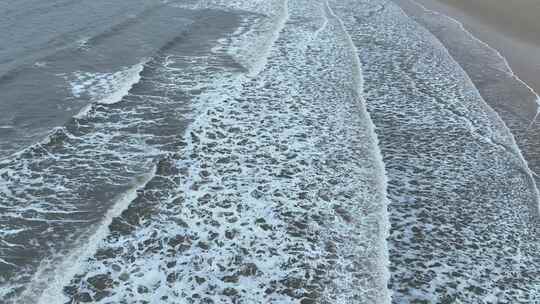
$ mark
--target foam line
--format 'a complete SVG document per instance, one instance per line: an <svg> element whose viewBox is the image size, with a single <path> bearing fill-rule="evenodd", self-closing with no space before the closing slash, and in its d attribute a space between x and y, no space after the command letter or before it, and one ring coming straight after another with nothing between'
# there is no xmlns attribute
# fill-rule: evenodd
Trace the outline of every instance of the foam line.
<svg viewBox="0 0 540 304"><path fill-rule="evenodd" d="M475 36L468 30L466 28L463 23L452 17L436 11L429 9L420 3L414 0L409 0L413 3L422 9L424 12L438 16L448 19L457 24L459 28L474 40L485 46L489 49L493 51L501 60L504 64L506 68L505 72L520 83L524 85L532 94L536 96L537 110L536 114L530 123L528 129L536 122L536 120L540 113L540 95L530 86L515 74L507 60L498 50L482 40Z"/></svg>
<svg viewBox="0 0 540 304"><path fill-rule="evenodd" d="M98 103L105 104L113 104L121 101L123 97L127 95L129 91L133 86L135 84L139 82L141 78L140 74L144 68L144 63L139 63L133 67L128 70L128 76L123 83L122 83L117 87L119 88L101 100L98 101Z"/></svg>
<svg viewBox="0 0 540 304"><path fill-rule="evenodd" d="M17 265L13 264L9 262L8 262L2 258L0 256L0 263L1 263L12 266L16 268L17 268Z"/></svg>
<svg viewBox="0 0 540 304"><path fill-rule="evenodd" d="M321 3L320 10L321 8L322 15L324 19L323 22L322 26L314 32L313 37L313 39L317 38L322 31L326 29L327 26L329 21L327 15L326 17L326 12L327 2L323 3Z"/></svg>
<svg viewBox="0 0 540 304"><path fill-rule="evenodd" d="M347 38L350 50L353 54L355 76L357 85L356 90L357 95L360 99L361 108L368 119L369 133L372 137L375 147L372 151L377 162L379 176L377 176L379 188L376 190L383 193L384 200L381 202L383 206L379 220L380 230L385 232L379 236L377 247L380 249L379 254L379 271L382 275L384 282L381 282L381 288L384 288L385 292L379 303L391 303L391 292L387 286L390 279L389 262L389 253L387 240L390 230L390 224L388 211L387 207L389 203L387 191L387 176L382 154L379 148L379 142L375 130L376 126L374 124L366 107L365 100L363 96L364 88L364 82L362 70L362 64L359 57L358 50L355 45L342 20L335 14L326 0L325 5L328 14L337 20L343 33Z"/></svg>
<svg viewBox="0 0 540 304"><path fill-rule="evenodd" d="M38 297L37 304L62 304L69 300L62 296L63 294L63 289L80 270L81 265L85 263L87 259L95 253L100 243L109 233L109 226L114 218L120 216L121 214L137 196L137 191L142 188L155 176L156 168L154 167L150 173L139 178L133 186L122 195L118 199L111 209L107 213L94 233L87 239L83 240L83 244L73 250L67 257L63 257L60 265L54 265L54 271L50 272L50 268L47 262L41 264L34 277L32 283L21 296L19 300L22 302L32 299L37 295ZM40 295L40 290L43 290Z"/></svg>
<svg viewBox="0 0 540 304"><path fill-rule="evenodd" d="M421 301L437 303L450 299L457 301L480 303L490 297L489 301L530 302L527 287L533 290L536 286L525 273L519 273L519 269L534 261L536 253L534 239L529 239L530 208L536 204L537 196L525 171L522 158L518 156L512 135L494 111L486 105L466 73L459 66L440 42L429 31L407 16L392 2L375 0L363 1L331 1L333 9L340 15L358 48L364 68L367 105L376 125L390 180L388 191L392 204L391 212L393 228L389 242L392 265L392 279L389 283L394 301L399 303ZM522 282L524 287L514 290L513 282ZM517 275L508 274L507 269L516 269ZM519 261L516 257L520 249L522 253ZM491 262L505 260L496 266ZM457 275L459 284L455 285Z"/></svg>
<svg viewBox="0 0 540 304"><path fill-rule="evenodd" d="M455 23L461 28L463 32L470 36L474 40L492 50L504 63L507 70L506 72L512 77L525 86L536 96L537 108L537 112L533 119L529 124L528 129L534 124L540 113L540 98L533 88L531 87L522 80L514 73L505 57L497 50L475 36L469 31L464 26L462 23L455 19L442 13L427 9L426 7L414 0L409 0L428 13L443 17ZM486 108L493 112L503 126L508 134L514 148L512 152L516 153L523 165L524 169L529 175L531 186L536 195L536 204L534 212L537 213L533 215L538 219L540 216L540 192L533 177L538 175L535 172L531 170L518 145L515 138L506 124L496 111L487 104L474 84L467 73L464 70L463 72L467 79L472 85ZM445 46L444 49L448 54L448 56L452 57ZM401 11L406 14L401 7L398 6ZM460 65L458 64L459 68L462 69Z"/></svg>
<svg viewBox="0 0 540 304"><path fill-rule="evenodd" d="M282 5L282 9L277 20L276 25L269 38L267 43L264 47L258 60L254 62L250 72L249 71L249 76L255 76L259 74L265 67L269 58L272 47L279 38L280 32L284 29L287 22L289 18L288 7L288 0L283 0Z"/></svg>
<svg viewBox="0 0 540 304"><path fill-rule="evenodd" d="M113 254L107 262L91 260L83 273L84 277L70 286L75 291L73 299L84 292L93 298L100 297L99 292L85 282L99 274L108 274L114 282L114 291L105 301L116 302L157 301L166 295L164 302L175 303L204 296L216 302L227 302L228 292L238 282L239 301L249 303L287 303L297 301L290 292L305 292L290 282L310 277L314 285L306 286L308 290L324 290L304 295L308 299L345 303L369 293L377 303L390 302L387 289L387 251L384 237L387 233L385 179L382 162L361 94L363 82L358 58L335 18L329 18L329 10L320 10L322 2L289 2L290 19L307 18L309 25L289 22L272 49L265 69L255 77L235 77L227 84L200 95L200 102L194 111L198 114L184 132L186 146L180 149L174 166L182 172L176 183L158 190L159 196L147 198L156 204L156 213L133 231L119 237L111 237L101 244L106 248L133 246L126 254ZM225 282L222 277L231 275L248 262L257 269L245 275L240 275L237 282ZM313 33L325 17L330 21L314 42ZM186 246L182 251L174 250L179 235L185 235ZM150 287L149 293L131 293L130 288L138 285ZM150 244L158 245L155 251L143 252ZM236 265L235 269L222 269L216 265ZM119 271L108 271L111 264L120 266ZM376 278L372 280L356 280L360 276ZM333 67L329 73L322 72L327 65ZM129 275L129 280L120 279L123 272ZM316 273L332 282L314 277ZM137 205L131 205L133 212L137 212ZM316 263L326 268L317 270ZM359 161L349 163L349 157ZM239 231L228 236L227 231Z"/></svg>
<svg viewBox="0 0 540 304"><path fill-rule="evenodd" d="M73 95L77 97L81 96L84 91L88 91L89 95L93 99L91 104L84 107L73 117L78 118L84 118L92 108L92 103L105 104L114 104L120 102L124 97L128 95L132 87L141 80L141 73L144 69L144 65L150 60L146 59L141 62L131 67L111 75L107 81L106 85L110 87L108 93L106 88L94 87L103 83L103 80L96 76L94 80L84 82L81 84L72 83L72 87ZM106 95L99 95L93 91L96 89L101 93L101 91L105 91Z"/></svg>

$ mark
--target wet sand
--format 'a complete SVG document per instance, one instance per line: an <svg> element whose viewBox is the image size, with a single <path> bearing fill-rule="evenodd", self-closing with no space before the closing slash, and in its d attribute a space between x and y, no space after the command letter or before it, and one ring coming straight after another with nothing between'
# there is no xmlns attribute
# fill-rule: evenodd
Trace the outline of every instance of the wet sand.
<svg viewBox="0 0 540 304"><path fill-rule="evenodd" d="M525 42L540 45L540 36L538 35L540 31L540 2L536 0L519 0L509 1L487 0L420 0L424 5L433 6L438 5L440 10L443 6L447 6L444 12L456 13L449 10L451 8L456 9L482 23L490 26L494 29L510 37Z"/></svg>
<svg viewBox="0 0 540 304"><path fill-rule="evenodd" d="M511 132L528 168L521 172L530 176L526 182L530 188L540 188L540 118L536 115L539 111L538 97L531 88L540 93L540 36L536 38L530 35L530 31L540 24L534 23L526 17L513 16L518 25L509 22L506 15L499 24L491 15L500 12L500 2L491 10L478 8L479 3L485 3L489 1L476 1L467 11L469 15L454 7L447 6L433 0L418 0L424 7L419 6L414 0L394 0L409 16L432 33L446 48L448 52L467 74L487 104L496 112ZM538 262L538 247L533 247L540 243L540 205L537 194L536 199L528 202L528 211L522 209L511 215L501 215L501 217L520 217L524 225L518 228L523 235L514 241L532 245L525 251ZM539 303L538 282L535 278L540 277L540 271L536 264L529 267L522 267L515 275L526 279L513 281L514 286L522 287L529 283L534 285L528 294L530 298L508 302L532 303ZM519 12L530 9L527 5L519 6L525 0L521 0L511 6L505 7L507 11ZM515 193L507 192L507 202L521 208L516 195L519 191ZM476 203L473 195L468 195L463 206ZM503 300L492 298L489 303L507 302ZM436 70L441 65L434 61L432 69ZM499 226L498 220L493 220L493 226ZM508 153L512 153L508 147L502 146ZM493 228L478 233L481 235ZM490 203L495 203L500 200L497 198ZM490 244L483 249L490 250ZM522 19L522 27L518 26ZM460 218L461 213L454 218ZM497 212L504 210L500 207ZM450 99L444 101L452 103ZM490 258L496 263L496 259Z"/></svg>
<svg viewBox="0 0 540 304"><path fill-rule="evenodd" d="M516 27L507 27L505 31L499 29L502 23L497 26L490 26L480 17L473 17L434 0L394 0L409 16L432 33L446 48L455 61L459 63L476 87L486 103L494 109L512 133L519 148L532 173L533 178L530 182L540 188L540 139L540 119L537 115L540 111L539 104L540 100L535 92L540 92L540 44L535 44L533 39L527 39L528 28L535 26L525 21L520 36ZM531 206L529 215L535 219L529 228L540 232L540 206L538 201ZM539 241L540 233L531 232L530 237Z"/></svg>
<svg viewBox="0 0 540 304"><path fill-rule="evenodd" d="M540 1L533 0L500 1L496 0L416 0L429 9L442 13L459 21L475 36L499 51L507 60L515 74L533 88L536 92L540 92ZM397 0L398 4L405 1Z"/></svg>

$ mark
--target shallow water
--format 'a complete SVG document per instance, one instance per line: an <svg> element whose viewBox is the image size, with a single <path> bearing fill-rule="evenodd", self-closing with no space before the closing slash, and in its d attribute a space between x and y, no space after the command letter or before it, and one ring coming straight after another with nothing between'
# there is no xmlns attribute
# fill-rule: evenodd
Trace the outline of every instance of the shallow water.
<svg viewBox="0 0 540 304"><path fill-rule="evenodd" d="M389 210L392 227L389 239L391 280L390 285L395 303L422 301L436 303L458 301L480 303L505 302L530 302L538 299L538 247L536 225L533 211L538 205L538 193L531 175L511 134L497 113L486 104L469 78L444 47L432 34L409 18L392 2L335 2L337 14L341 15L357 47L363 65L367 106L377 130L388 176Z"/></svg>
<svg viewBox="0 0 540 304"><path fill-rule="evenodd" d="M4 76L0 81L6 99L4 115L8 132L1 137L4 155L0 163L0 295L6 303L374 303L441 302L458 300L477 303L533 301L537 296L538 248L530 209L538 204L538 191L514 138L497 112L488 106L470 79L435 36L407 16L394 3L383 1L246 1L204 0L147 2L143 4L62 2L46 3L20 2L8 4L12 16L22 12L48 17L68 15L76 6L91 13L53 21L35 41L20 39L35 32L36 26L23 27L10 49L2 49ZM9 24L23 26L25 20L10 17Z"/></svg>

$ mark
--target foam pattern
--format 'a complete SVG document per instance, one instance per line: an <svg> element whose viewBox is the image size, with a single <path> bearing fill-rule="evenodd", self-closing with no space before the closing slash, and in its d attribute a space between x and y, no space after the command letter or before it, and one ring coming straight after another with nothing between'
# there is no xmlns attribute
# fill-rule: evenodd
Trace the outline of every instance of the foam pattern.
<svg viewBox="0 0 540 304"><path fill-rule="evenodd" d="M269 54L265 68L256 75L239 78L236 87L210 94L206 108L191 125L185 137L186 145L171 157L159 164L157 177L149 182L130 206L110 227L111 232L80 274L65 289L73 301L107 303L381 303L390 301L386 283L388 277L385 236L387 232L384 170L371 123L360 94L360 68L349 38L339 21L323 3L296 1L287 5L289 18Z"/></svg>
<svg viewBox="0 0 540 304"><path fill-rule="evenodd" d="M365 89L368 110L376 126L389 181L388 185L390 221L392 225L389 241L391 268L390 286L394 303L533 303L538 300L540 263L535 219L530 216L529 207L538 204L538 195L530 172L512 136L500 118L484 101L466 74L434 36L405 15L396 5L389 1L332 1L331 5L344 22L357 48L364 67Z"/></svg>

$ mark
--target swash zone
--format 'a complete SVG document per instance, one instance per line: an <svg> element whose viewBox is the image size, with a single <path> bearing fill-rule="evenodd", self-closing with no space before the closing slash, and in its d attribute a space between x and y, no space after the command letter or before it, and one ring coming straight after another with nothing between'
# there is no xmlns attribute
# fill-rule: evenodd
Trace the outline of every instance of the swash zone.
<svg viewBox="0 0 540 304"><path fill-rule="evenodd" d="M492 110L487 107L467 76L432 35L410 19L393 3L385 1L340 1L332 4L338 15L342 17L357 47L364 67L367 106L376 127L389 180L390 220L392 226L389 243L392 278L390 282L394 303L452 303L459 300L465 303L530 303L538 299L540 261L538 254L538 243L535 239L534 222L529 216L529 206L538 203L537 193L530 175L508 130Z"/></svg>

